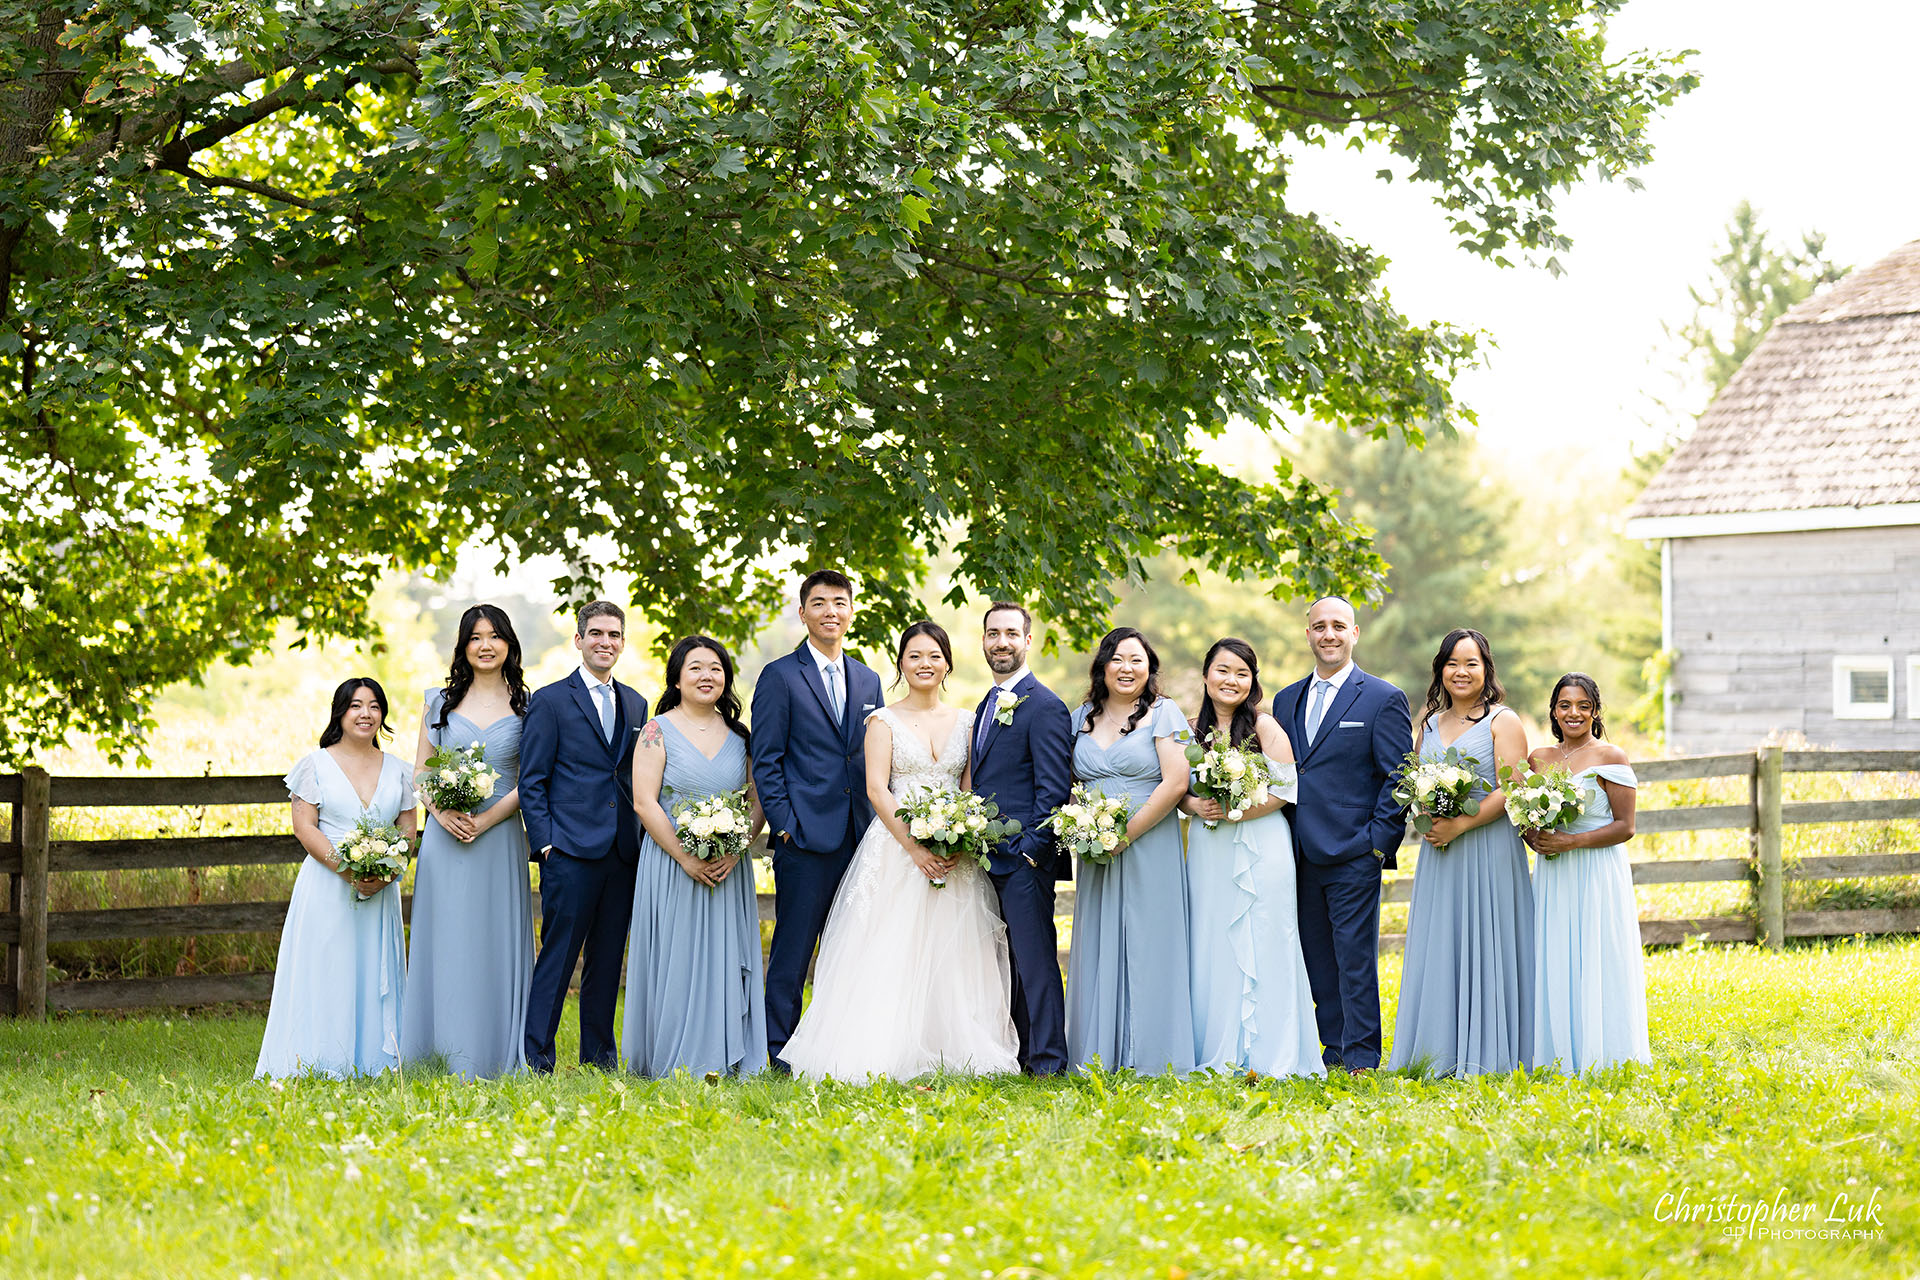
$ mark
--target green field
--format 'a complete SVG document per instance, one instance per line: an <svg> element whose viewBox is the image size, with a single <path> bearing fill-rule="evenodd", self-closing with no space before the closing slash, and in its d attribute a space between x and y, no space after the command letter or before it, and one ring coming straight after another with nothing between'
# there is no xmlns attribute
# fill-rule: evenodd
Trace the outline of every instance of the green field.
<svg viewBox="0 0 1920 1280"><path fill-rule="evenodd" d="M0 1269L6 1276L477 1275L1056 1277L1314 1275L1920 1276L1918 939L1790 949L1673 950L1648 956L1655 1065L1575 1081L1541 1075L1447 1082L1388 1075L1301 1083L1216 1077L1182 1084L1100 1074L1063 1082L939 1080L918 1085L815 1088L782 1080L652 1083L579 1071L472 1087L428 1072L355 1083L248 1081L263 1022L257 1014L0 1024ZM1776 1229L1812 1231L1812 1238L1738 1238L1724 1221L1675 1221L1674 1205L1749 1205L1814 1206Z"/></svg>

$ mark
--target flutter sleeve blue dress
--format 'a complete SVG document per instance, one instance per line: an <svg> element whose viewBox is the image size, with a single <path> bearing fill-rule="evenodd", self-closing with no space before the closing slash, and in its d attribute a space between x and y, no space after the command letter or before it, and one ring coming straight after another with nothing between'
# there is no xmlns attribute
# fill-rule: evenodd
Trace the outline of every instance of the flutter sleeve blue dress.
<svg viewBox="0 0 1920 1280"><path fill-rule="evenodd" d="M300 865L282 932L267 1025L254 1077L288 1077L311 1074L339 1077L377 1073L397 1066L405 962L399 880L392 882L366 901L357 901L353 886L309 855ZM408 762L387 754L370 803L363 804L350 780L328 752L320 748L301 760L286 778L290 795L317 806L319 831L335 846L366 815L388 825L416 805Z"/></svg>
<svg viewBox="0 0 1920 1280"><path fill-rule="evenodd" d="M1535 999L1530 1063L1576 1073L1624 1061L1651 1062L1641 938L1625 842L1605 847L1572 849L1551 858L1537 856L1533 880L1536 927ZM1601 779L1637 790L1637 779L1629 765L1609 763L1577 774L1588 793L1587 811L1566 830L1576 835L1612 824L1615 816Z"/></svg>
<svg viewBox="0 0 1920 1280"><path fill-rule="evenodd" d="M1067 984L1067 1034L1070 1065L1077 1069L1097 1059L1106 1069L1130 1068L1145 1074L1187 1074L1195 1068L1195 1044L1189 964L1188 899L1179 818L1174 810L1108 863L1079 866ZM1143 804L1163 780L1157 745L1161 738L1187 735L1188 723L1171 699L1161 698L1137 727L1103 748L1084 730L1090 710L1085 704L1074 713L1074 781Z"/></svg>
<svg viewBox="0 0 1920 1280"><path fill-rule="evenodd" d="M532 901L526 834L517 812L464 845L429 816L424 819L412 910L407 996L402 1032L402 1058L410 1063L440 1056L450 1070L466 1078L493 1078L524 1067L524 1030L533 959ZM486 762L499 776L492 794L475 811L485 813L517 787L521 717L510 713L482 727L456 709L439 728L444 690L428 690L425 712L429 741L433 747L484 745Z"/></svg>

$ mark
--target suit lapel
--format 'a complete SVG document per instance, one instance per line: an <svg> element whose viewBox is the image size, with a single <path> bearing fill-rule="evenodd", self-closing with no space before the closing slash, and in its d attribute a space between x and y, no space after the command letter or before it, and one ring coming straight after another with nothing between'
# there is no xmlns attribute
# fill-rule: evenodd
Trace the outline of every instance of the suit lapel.
<svg viewBox="0 0 1920 1280"><path fill-rule="evenodd" d="M812 692L823 716L830 725L835 723L832 707L816 660L810 646L803 642L795 652L802 680ZM837 727L843 742L846 737L844 720ZM846 701L851 707L851 696Z"/></svg>
<svg viewBox="0 0 1920 1280"><path fill-rule="evenodd" d="M569 679L574 700L586 717L593 735L610 754L613 748L605 737L599 711L577 670ZM618 736L619 699L616 695L616 740Z"/></svg>
<svg viewBox="0 0 1920 1280"><path fill-rule="evenodd" d="M1303 760L1319 748L1337 730L1339 722L1338 717L1346 712L1357 699L1365 676L1356 665L1346 680L1331 698L1320 722L1318 734L1301 755ZM1303 709L1300 714L1303 734L1306 714L1304 708L1309 704L1312 688L1311 680L1306 693L1301 700Z"/></svg>
<svg viewBox="0 0 1920 1280"><path fill-rule="evenodd" d="M983 760L999 737L1003 728L1010 727L1001 724L997 717L987 726L986 735L981 747L980 756ZM1036 678L1030 673L1015 685L1010 692L1013 699L1026 696L1030 686ZM983 699L982 711L986 705ZM1004 700L1000 705L1004 708Z"/></svg>

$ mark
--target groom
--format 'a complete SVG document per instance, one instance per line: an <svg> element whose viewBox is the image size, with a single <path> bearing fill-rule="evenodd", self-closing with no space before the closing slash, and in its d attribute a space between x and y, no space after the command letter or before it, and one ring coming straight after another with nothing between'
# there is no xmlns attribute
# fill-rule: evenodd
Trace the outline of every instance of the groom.
<svg viewBox="0 0 1920 1280"><path fill-rule="evenodd" d="M791 653L766 664L755 683L752 700L752 776L768 824L775 882L775 924L765 976L766 1021L770 1058L776 1070L788 1069L780 1054L799 1019L804 982L837 888L874 813L866 794L865 720L884 703L879 676L841 648L854 613L852 583L836 570L812 572L801 585L798 611L808 638Z"/></svg>
<svg viewBox="0 0 1920 1280"><path fill-rule="evenodd" d="M1359 634L1351 604L1339 597L1324 597L1310 606L1306 633L1315 658L1315 675L1284 688L1274 699L1273 715L1291 738L1299 776L1299 798L1291 816L1296 855L1299 928L1326 1066L1356 1072L1378 1067L1383 1043L1378 990L1378 918L1383 868L1393 868L1405 828L1405 810L1393 799L1392 788L1412 743L1409 703L1401 690L1359 669L1352 658Z"/></svg>
<svg viewBox="0 0 1920 1280"><path fill-rule="evenodd" d="M1031 614L1018 603L994 602L983 619L983 653L996 682L977 709L971 749L972 791L995 801L1002 815L1020 821L1021 831L992 852L989 873L998 894L1008 936L1012 973L1011 1010L1019 1041L1021 1068L1038 1077L1063 1072L1067 1065L1063 993L1054 916L1054 881L1071 877L1071 867L1057 855L1052 835L1041 823L1069 799L1071 759L1070 716L1063 702L1031 674L1025 662L1031 642Z"/></svg>

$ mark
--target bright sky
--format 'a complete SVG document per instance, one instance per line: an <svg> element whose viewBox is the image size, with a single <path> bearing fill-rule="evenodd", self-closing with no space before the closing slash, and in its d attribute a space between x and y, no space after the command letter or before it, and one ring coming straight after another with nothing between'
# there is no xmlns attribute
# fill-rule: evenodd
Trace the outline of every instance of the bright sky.
<svg viewBox="0 0 1920 1280"><path fill-rule="evenodd" d="M1750 198L1773 233L1826 232L1830 259L1863 266L1920 235L1920 118L1914 107L1915 59L1920 53L1920 4L1913 0L1830 0L1818 5L1765 0L1633 0L1613 21L1612 49L1695 49L1702 84L1652 125L1655 160L1637 175L1646 186L1638 193L1617 182L1584 184L1558 201L1561 230L1575 242L1562 277L1523 264L1504 271L1452 245L1442 216L1419 186L1376 181L1383 154L1315 150L1299 158L1288 189L1292 198L1392 260L1387 282L1397 307L1418 320L1442 319L1485 332L1497 345L1481 368L1458 383L1461 396L1479 411L1483 441L1508 454L1572 448L1618 455L1649 438L1650 394L1671 397L1673 349L1660 328L1690 315L1687 287L1703 281L1723 228L1738 201Z"/></svg>

